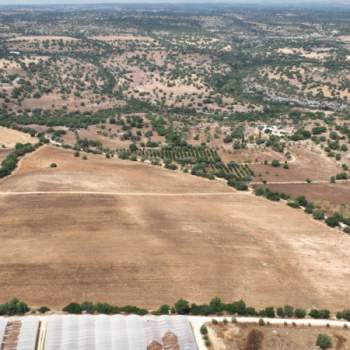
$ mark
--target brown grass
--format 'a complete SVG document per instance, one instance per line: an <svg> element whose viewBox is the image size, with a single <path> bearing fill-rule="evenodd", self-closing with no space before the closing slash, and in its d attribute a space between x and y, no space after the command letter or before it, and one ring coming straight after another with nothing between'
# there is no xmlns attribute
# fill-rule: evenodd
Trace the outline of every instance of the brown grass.
<svg viewBox="0 0 350 350"><path fill-rule="evenodd" d="M302 143L291 148L291 152L296 158L295 162L289 162L289 169L283 169L283 161L280 168L275 168L270 165L256 164L250 166L257 177L260 173L262 179L275 182L284 181L306 181L306 179L317 180L329 180L331 176L333 176L341 171L334 160L326 157L325 155L316 150L312 150Z"/></svg>
<svg viewBox="0 0 350 350"><path fill-rule="evenodd" d="M17 143L35 143L39 141L36 137L32 137L28 134L15 130L7 128L0 126L0 146L4 145L7 148L13 148L16 144Z"/></svg>
<svg viewBox="0 0 350 350"><path fill-rule="evenodd" d="M305 214L280 203L274 203L247 193L238 193L221 183L134 162L107 159L90 155L87 161L74 157L71 151L45 146L25 158L17 172L0 184L0 191L111 191L125 194L46 194L0 195L0 241L0 301L16 296L33 305L63 306L69 302L87 300L155 307L163 303L172 303L181 297L197 302L206 302L215 295L227 300L243 298L250 304L258 307L288 303L296 306L342 308L348 306L347 299L349 284L350 241L348 237L313 220ZM49 168L52 162L57 163L58 168ZM209 195L223 192L228 194ZM208 195L194 195L204 192Z"/></svg>
<svg viewBox="0 0 350 350"><path fill-rule="evenodd" d="M282 326L261 326L245 324L220 324L216 325L210 325L210 338L213 343L213 350L273 350L277 349L290 350L316 350L320 348L316 346L316 341L318 334L323 333L329 335L332 339L333 346L332 349L341 350L349 349L350 343L350 331L346 329L331 329L323 327L290 326L286 327Z"/></svg>

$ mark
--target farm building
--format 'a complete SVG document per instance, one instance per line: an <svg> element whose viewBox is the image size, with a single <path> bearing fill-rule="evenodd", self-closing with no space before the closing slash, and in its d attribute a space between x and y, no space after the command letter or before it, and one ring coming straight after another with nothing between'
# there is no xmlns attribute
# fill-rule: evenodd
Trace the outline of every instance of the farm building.
<svg viewBox="0 0 350 350"><path fill-rule="evenodd" d="M102 315L54 315L45 317L0 318L0 348L4 350L16 349L21 350L110 350L116 349L121 350L198 350L188 318L180 316L146 316L142 317L134 315L127 316L117 315L112 316Z"/></svg>

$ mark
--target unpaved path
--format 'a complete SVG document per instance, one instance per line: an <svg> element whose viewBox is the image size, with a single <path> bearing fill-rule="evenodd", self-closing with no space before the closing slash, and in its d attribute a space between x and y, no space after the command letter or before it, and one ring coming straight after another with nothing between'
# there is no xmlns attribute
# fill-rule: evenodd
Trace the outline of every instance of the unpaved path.
<svg viewBox="0 0 350 350"><path fill-rule="evenodd" d="M260 319L264 319L265 323L269 323L272 325L286 325L284 324L300 326L323 327L330 327L339 328L350 327L350 322L346 321L337 320L317 319L289 319L273 318L251 317L235 317L237 323L248 324L246 323L254 324L258 324ZM189 316L188 318L192 326L196 341L197 342L198 350L207 350L207 348L200 332L200 329L203 324L210 322L215 319L220 322L224 321L225 319L230 322L232 317L233 316L220 317L193 316Z"/></svg>
<svg viewBox="0 0 350 350"><path fill-rule="evenodd" d="M249 184L253 185L272 184L307 184L307 182L305 181L266 181L266 183L264 183L260 181L254 181ZM313 180L309 183L311 184L315 184L330 183L330 181L326 180ZM344 180L336 180L336 183L350 182L350 179L346 179Z"/></svg>
<svg viewBox="0 0 350 350"><path fill-rule="evenodd" d="M0 196L14 196L37 195L96 195L119 196L167 196L171 197L194 196L229 196L234 195L238 192L231 191L233 192L203 192L181 193L173 193L139 192L109 192L87 191L28 191L26 192L0 192Z"/></svg>

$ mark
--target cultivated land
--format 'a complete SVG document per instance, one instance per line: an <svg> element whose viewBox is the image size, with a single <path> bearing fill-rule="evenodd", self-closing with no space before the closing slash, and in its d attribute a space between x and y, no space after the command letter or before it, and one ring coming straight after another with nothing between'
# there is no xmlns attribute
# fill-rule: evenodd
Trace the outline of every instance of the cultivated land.
<svg viewBox="0 0 350 350"><path fill-rule="evenodd" d="M16 144L17 143L34 143L38 142L37 138L36 137L32 137L28 134L15 130L3 127L0 126L0 147L5 148L13 148Z"/></svg>
<svg viewBox="0 0 350 350"><path fill-rule="evenodd" d="M206 302L215 295L227 300L242 298L254 306L289 304L307 307L326 307L335 310L347 307L350 252L350 241L346 235L315 221L309 216L280 203L275 203L248 193L237 192L224 184L135 162L104 159L100 156L88 155L88 160L73 157L73 152L50 146L44 146L23 159L15 173L0 183L1 238L0 257L0 299L4 300L15 295L34 305L40 305L44 302L50 306L60 307L74 300L107 301L116 304L135 304L154 308L162 303L171 303L181 297L197 302ZM50 168L50 163L56 163L58 168Z"/></svg>

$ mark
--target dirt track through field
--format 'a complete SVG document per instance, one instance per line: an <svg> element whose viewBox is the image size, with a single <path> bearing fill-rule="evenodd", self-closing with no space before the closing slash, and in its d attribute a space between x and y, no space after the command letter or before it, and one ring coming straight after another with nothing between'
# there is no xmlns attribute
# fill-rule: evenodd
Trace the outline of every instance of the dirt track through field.
<svg viewBox="0 0 350 350"><path fill-rule="evenodd" d="M236 195L236 192L198 192L190 193L192 192L178 193L155 193L147 192L149 193L141 192L107 192L85 191L35 191L31 192L27 191L25 192L0 192L0 196L14 196L37 195L92 195L115 196L152 196L159 197L157 196L176 197L180 197L187 196L191 197L200 196L229 196Z"/></svg>
<svg viewBox="0 0 350 350"><path fill-rule="evenodd" d="M350 241L349 237L314 220L309 216L282 203L275 203L251 194L238 192L219 181L211 181L193 176L131 161L109 160L89 154L89 160L74 157L73 152L46 145L23 159L15 174L0 182L0 282L0 301L16 296L35 306L61 307L73 301L104 301L119 305L130 304L153 308L165 303L171 304L181 297L199 303L206 302L217 295L226 301L242 298L252 306L261 307L288 304L301 307L326 307L336 310L347 307L349 285ZM56 162L57 168L49 167Z"/></svg>

